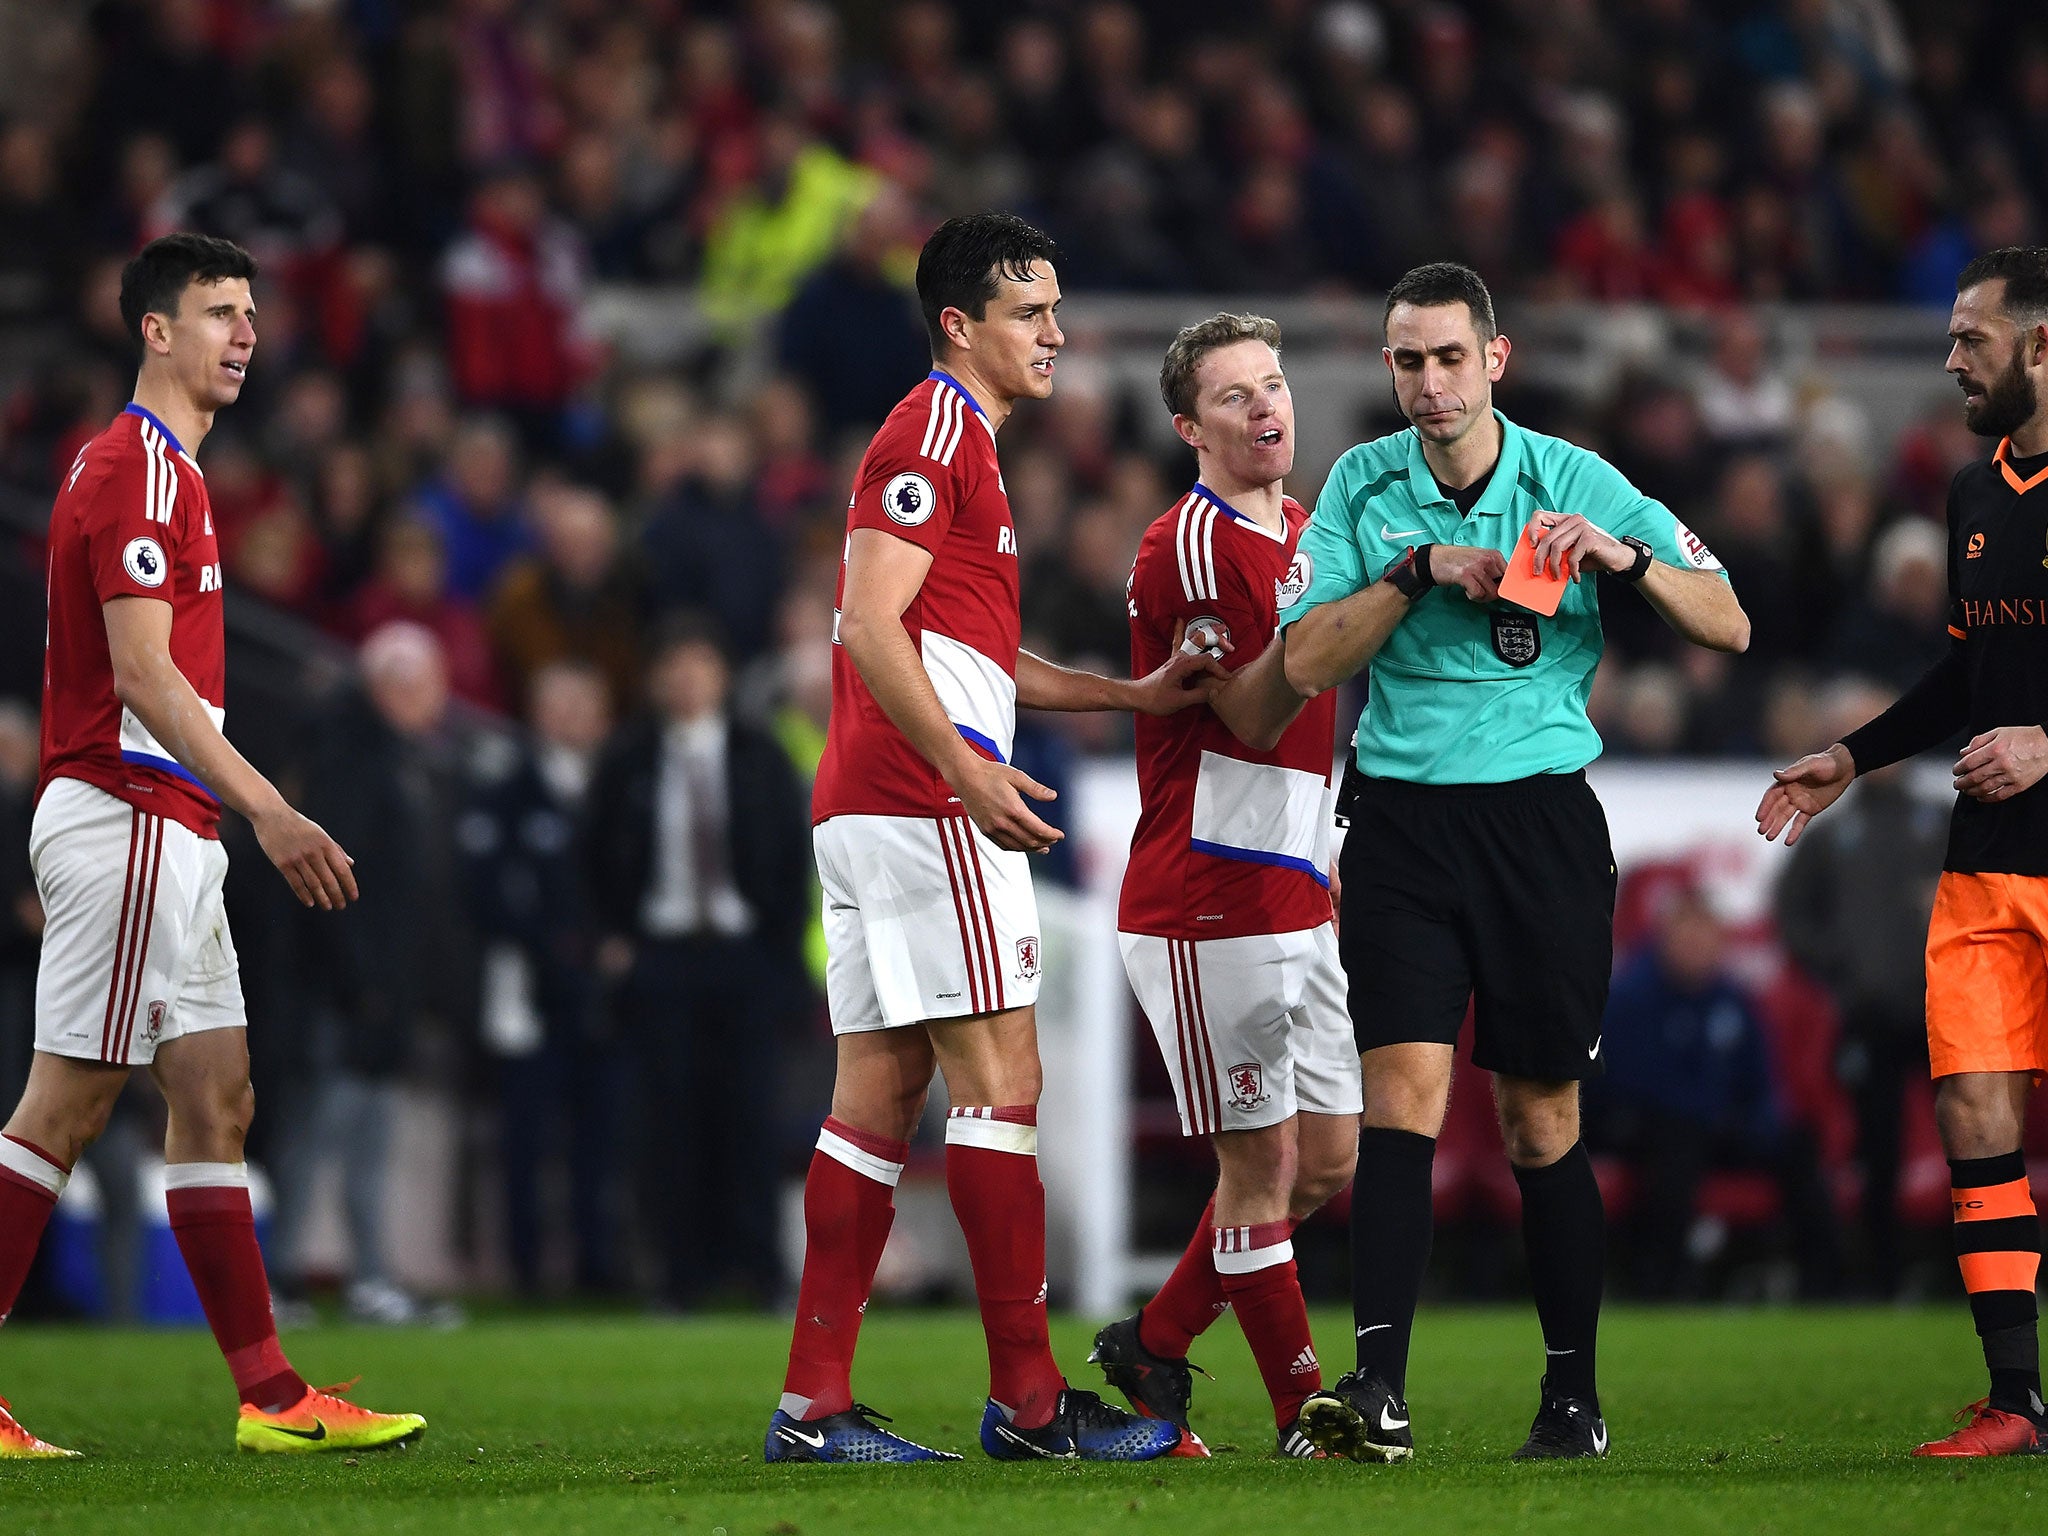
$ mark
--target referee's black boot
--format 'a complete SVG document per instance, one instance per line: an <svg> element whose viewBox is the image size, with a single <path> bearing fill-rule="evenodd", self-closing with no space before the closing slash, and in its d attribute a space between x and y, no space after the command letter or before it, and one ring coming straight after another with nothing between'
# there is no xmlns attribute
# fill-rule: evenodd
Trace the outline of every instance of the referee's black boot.
<svg viewBox="0 0 2048 1536"><path fill-rule="evenodd" d="M1515 1460L1605 1458L1609 1449L1609 1435L1596 1401L1551 1392L1547 1377L1542 1384L1540 1406L1525 1444L1513 1454Z"/></svg>
<svg viewBox="0 0 2048 1536"><path fill-rule="evenodd" d="M1301 1433L1324 1454L1356 1461L1389 1463L1413 1458L1414 1444L1407 1407L1375 1373L1355 1370L1340 1377L1334 1384L1311 1395L1301 1407L1298 1423Z"/></svg>

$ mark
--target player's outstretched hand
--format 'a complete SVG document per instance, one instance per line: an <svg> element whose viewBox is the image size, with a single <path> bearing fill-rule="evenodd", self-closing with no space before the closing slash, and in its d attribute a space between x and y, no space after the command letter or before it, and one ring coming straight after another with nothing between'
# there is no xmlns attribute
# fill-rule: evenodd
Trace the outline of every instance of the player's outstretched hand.
<svg viewBox="0 0 2048 1536"><path fill-rule="evenodd" d="M1597 571L1624 572L1633 566L1634 554L1629 548L1581 515L1571 514L1555 521L1536 543L1533 552L1533 561L1540 575L1566 575L1576 581L1586 565Z"/></svg>
<svg viewBox="0 0 2048 1536"><path fill-rule="evenodd" d="M338 911L359 896L351 859L321 827L285 804L275 811L252 820L252 826L263 849L303 905Z"/></svg>
<svg viewBox="0 0 2048 1536"><path fill-rule="evenodd" d="M2048 733L2039 725L2002 727L1980 734L1969 742L1954 765L1954 789L1983 803L1998 803L2028 790L2048 772Z"/></svg>
<svg viewBox="0 0 2048 1536"><path fill-rule="evenodd" d="M1166 663L1147 676L1133 681L1130 702L1134 711L1161 717L1207 701L1232 676L1214 652L1227 650L1231 644L1226 637L1217 637L1217 644L1191 653L1184 647L1175 650Z"/></svg>
<svg viewBox="0 0 2048 1536"><path fill-rule="evenodd" d="M969 817L1000 849L1038 853L1046 851L1064 838L1064 833L1038 818L1026 803L1025 796L1041 801L1055 800L1058 794L1017 768L978 758L952 785Z"/></svg>
<svg viewBox="0 0 2048 1536"><path fill-rule="evenodd" d="M1759 833L1771 841L1783 830L1787 847L1795 845L1809 820L1836 802L1856 774L1847 750L1838 744L1822 753L1810 754L1773 773L1774 782L1761 799L1756 818Z"/></svg>
<svg viewBox="0 0 2048 1536"><path fill-rule="evenodd" d="M1498 594L1500 583L1507 570L1507 558L1497 550L1465 547L1438 543L1430 547L1430 572L1438 586L1461 588L1470 601L1482 603L1492 601Z"/></svg>

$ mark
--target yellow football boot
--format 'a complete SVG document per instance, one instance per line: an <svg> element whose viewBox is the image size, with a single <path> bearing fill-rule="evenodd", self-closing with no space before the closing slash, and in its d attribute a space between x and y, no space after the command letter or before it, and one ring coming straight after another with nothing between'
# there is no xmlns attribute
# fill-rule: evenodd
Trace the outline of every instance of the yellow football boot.
<svg viewBox="0 0 2048 1536"><path fill-rule="evenodd" d="M58 1447L43 1441L26 1430L13 1417L7 1400L0 1397L0 1459L47 1459L77 1457L79 1452Z"/></svg>
<svg viewBox="0 0 2048 1536"><path fill-rule="evenodd" d="M243 1404L236 1427L237 1448L245 1451L288 1454L377 1448L404 1444L424 1434L427 1422L418 1414L387 1414L368 1411L342 1399L346 1386L323 1389L310 1388L294 1406L271 1414Z"/></svg>

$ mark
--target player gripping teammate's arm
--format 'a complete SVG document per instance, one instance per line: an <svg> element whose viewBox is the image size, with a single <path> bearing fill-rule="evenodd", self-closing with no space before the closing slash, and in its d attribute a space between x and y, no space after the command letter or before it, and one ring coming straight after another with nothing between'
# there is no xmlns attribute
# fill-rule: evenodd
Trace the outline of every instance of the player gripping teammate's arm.
<svg viewBox="0 0 2048 1536"><path fill-rule="evenodd" d="M933 557L924 547L875 530L855 529L848 542L839 635L848 656L883 712L955 791L971 819L999 848L1045 852L1065 835L1033 814L1023 797L1049 802L1057 794L1017 768L982 757L966 745L942 706L901 619L929 573ZM1022 651L1016 668L1019 706L1064 711L1127 709L1163 714L1206 700L1222 670L1209 658L1178 658L1146 679L1122 682L1060 667Z"/></svg>
<svg viewBox="0 0 2048 1536"><path fill-rule="evenodd" d="M1272 642L1233 673L1230 683L1218 689L1209 699L1210 708L1238 740L1258 751L1272 751L1308 700L1288 685L1284 668L1284 646L1277 634ZM1182 636L1181 648L1210 649L1229 644L1226 638L1199 624Z"/></svg>
<svg viewBox="0 0 2048 1536"><path fill-rule="evenodd" d="M1198 703L1207 702L1230 676L1215 657L1200 649L1181 652L1143 679L1116 679L1062 666L1020 649L1016 676L1019 707L1058 712L1123 711L1165 717ZM1228 640L1220 640L1217 649L1228 648Z"/></svg>
<svg viewBox="0 0 2048 1536"><path fill-rule="evenodd" d="M1053 800L1057 794L1018 769L986 759L970 749L944 710L901 619L921 588L934 558L924 547L875 530L855 528L848 539L839 631L840 641L861 678L883 712L956 793L970 818L1001 849L1043 853L1064 835L1033 814L1023 799Z"/></svg>
<svg viewBox="0 0 2048 1536"><path fill-rule="evenodd" d="M112 598L103 605L116 696L153 736L227 806L248 818L262 847L303 904L333 911L356 899L358 892L349 857L319 826L293 809L280 792L228 742L169 653L173 610L169 602L137 595Z"/></svg>

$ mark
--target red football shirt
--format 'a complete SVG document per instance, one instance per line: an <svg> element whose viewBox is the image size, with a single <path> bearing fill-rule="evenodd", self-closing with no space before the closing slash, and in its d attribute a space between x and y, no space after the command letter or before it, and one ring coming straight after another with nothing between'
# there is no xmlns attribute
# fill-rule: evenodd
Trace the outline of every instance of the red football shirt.
<svg viewBox="0 0 2048 1536"><path fill-rule="evenodd" d="M897 406L869 446L858 470L848 513L848 532L870 527L917 544L933 555L926 579L901 619L943 706L962 737L985 756L1008 762L1015 730L1015 670L1020 638L1019 567L1014 528L997 461L994 429L970 395L948 376L936 370ZM813 823L841 814L933 816L957 813L958 800L939 774L887 718L838 641L835 609L832 706L824 752L814 786ZM844 601L845 565L842 559L837 601Z"/></svg>
<svg viewBox="0 0 2048 1536"><path fill-rule="evenodd" d="M116 696L103 605L120 596L165 600L172 606L171 661L192 685L218 726L224 715L224 634L220 563L204 476L170 431L148 411L133 404L80 450L56 499L49 528L48 615L38 796L54 777L80 779L152 814L173 819L205 837L218 836L219 800L162 746Z"/></svg>
<svg viewBox="0 0 2048 1536"><path fill-rule="evenodd" d="M1259 752L1238 741L1212 709L1202 705L1165 717L1137 716L1136 747L1142 806L1121 891L1119 929L1124 932L1186 940L1282 933L1316 927L1332 919L1327 875L1336 696L1332 689L1309 701L1272 750ZM1147 529L1128 584L1133 674L1144 677L1170 659L1184 626L1205 620L1225 630L1235 647L1223 663L1234 670L1257 657L1273 637L1278 615L1305 591L1312 573L1297 544L1309 516L1298 503L1284 497L1285 536L1272 533L1199 485Z"/></svg>

